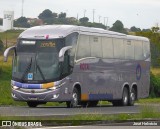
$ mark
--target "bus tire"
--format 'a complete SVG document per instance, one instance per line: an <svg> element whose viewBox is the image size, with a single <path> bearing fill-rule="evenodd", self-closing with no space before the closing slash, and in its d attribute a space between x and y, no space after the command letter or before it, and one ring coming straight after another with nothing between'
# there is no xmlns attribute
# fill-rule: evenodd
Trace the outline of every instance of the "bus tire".
<svg viewBox="0 0 160 129"><path fill-rule="evenodd" d="M99 101L83 101L85 102L81 102L82 107L96 107Z"/></svg>
<svg viewBox="0 0 160 129"><path fill-rule="evenodd" d="M27 104L29 107L37 107L39 103L32 101L34 102L28 101Z"/></svg>
<svg viewBox="0 0 160 129"><path fill-rule="evenodd" d="M125 87L124 87L122 96L121 103L120 101L121 106L127 106L129 101L129 92L127 88Z"/></svg>
<svg viewBox="0 0 160 129"><path fill-rule="evenodd" d="M136 92L135 88L132 88L129 99L129 104L127 105L132 106L133 106L135 102L136 98Z"/></svg>
<svg viewBox="0 0 160 129"><path fill-rule="evenodd" d="M72 95L72 100L67 102L66 103L68 108L74 108L78 106L80 99L80 95L76 87L75 89L74 87Z"/></svg>
<svg viewBox="0 0 160 129"><path fill-rule="evenodd" d="M120 100L115 100L111 101L114 107L115 106L120 106Z"/></svg>
<svg viewBox="0 0 160 129"><path fill-rule="evenodd" d="M96 107L98 103L98 101L89 101L87 105L89 107Z"/></svg>

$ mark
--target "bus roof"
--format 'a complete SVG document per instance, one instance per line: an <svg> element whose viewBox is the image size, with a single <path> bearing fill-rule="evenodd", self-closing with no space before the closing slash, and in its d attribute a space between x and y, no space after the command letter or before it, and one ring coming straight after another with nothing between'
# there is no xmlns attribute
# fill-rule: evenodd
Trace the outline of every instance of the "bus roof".
<svg viewBox="0 0 160 129"><path fill-rule="evenodd" d="M98 28L87 27L71 25L46 25L42 26L38 26L30 28L26 30L20 34L19 38L32 39L46 39L61 38L65 37L70 34L74 32L78 32L80 34L93 35L102 36L117 37L121 37L138 40L147 40L148 42L148 39L143 37L136 36L132 36L116 32L106 30Z"/></svg>

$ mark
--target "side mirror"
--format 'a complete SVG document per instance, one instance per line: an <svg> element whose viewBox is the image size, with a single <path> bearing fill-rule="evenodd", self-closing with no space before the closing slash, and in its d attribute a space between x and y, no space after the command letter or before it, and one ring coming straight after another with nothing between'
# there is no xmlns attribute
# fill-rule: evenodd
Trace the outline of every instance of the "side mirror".
<svg viewBox="0 0 160 129"><path fill-rule="evenodd" d="M8 55L11 50L15 50L16 47L14 46L7 48L4 53L4 62L7 62L8 58Z"/></svg>
<svg viewBox="0 0 160 129"><path fill-rule="evenodd" d="M64 55L66 51L72 49L72 46L67 46L65 47L64 47L60 50L59 55L59 62L63 62L64 60Z"/></svg>

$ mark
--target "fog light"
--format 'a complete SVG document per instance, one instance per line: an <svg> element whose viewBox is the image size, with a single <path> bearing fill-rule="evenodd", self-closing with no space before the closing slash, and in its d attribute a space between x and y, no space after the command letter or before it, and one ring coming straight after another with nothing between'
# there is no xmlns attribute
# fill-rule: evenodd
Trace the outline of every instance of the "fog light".
<svg viewBox="0 0 160 129"><path fill-rule="evenodd" d="M59 94L54 94L53 97L53 99L57 99L59 96Z"/></svg>
<svg viewBox="0 0 160 129"><path fill-rule="evenodd" d="M11 87L15 90L16 90L20 87L14 86Z"/></svg>
<svg viewBox="0 0 160 129"><path fill-rule="evenodd" d="M12 93L12 97L15 98L17 98L16 95Z"/></svg>

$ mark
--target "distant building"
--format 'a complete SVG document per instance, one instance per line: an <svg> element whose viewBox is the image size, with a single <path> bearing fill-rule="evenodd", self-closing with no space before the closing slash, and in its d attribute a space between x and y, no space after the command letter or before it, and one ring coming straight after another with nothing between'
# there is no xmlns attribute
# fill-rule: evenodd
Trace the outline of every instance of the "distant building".
<svg viewBox="0 0 160 129"><path fill-rule="evenodd" d="M14 15L14 11L4 11L3 24L3 30L6 30L4 31L8 30L13 29Z"/></svg>
<svg viewBox="0 0 160 129"><path fill-rule="evenodd" d="M43 20L35 18L27 18L29 24L33 26L38 25L43 25Z"/></svg>

